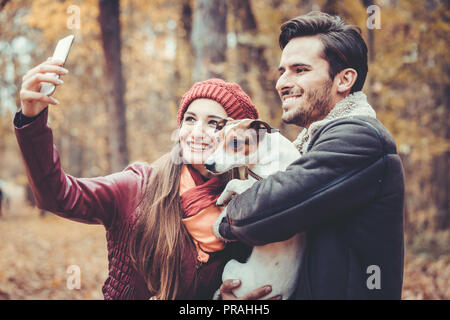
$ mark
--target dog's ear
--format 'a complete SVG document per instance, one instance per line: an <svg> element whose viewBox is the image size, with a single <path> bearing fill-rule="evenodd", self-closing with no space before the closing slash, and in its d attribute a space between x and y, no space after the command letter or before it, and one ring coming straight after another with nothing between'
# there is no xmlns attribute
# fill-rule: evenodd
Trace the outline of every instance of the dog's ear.
<svg viewBox="0 0 450 320"><path fill-rule="evenodd" d="M260 132L260 130L267 130L267 133L278 132L278 130L273 128L266 122L262 120L258 119L253 121L252 122L249 127L257 131L258 132Z"/></svg>
<svg viewBox="0 0 450 320"><path fill-rule="evenodd" d="M215 131L219 131L223 129L226 126L227 122L232 120L232 118L225 118L227 119L223 119L218 122L216 126Z"/></svg>
<svg viewBox="0 0 450 320"><path fill-rule="evenodd" d="M252 121L249 126L249 130L252 130L254 133L255 142L258 144L265 139L265 134L270 132L271 128L267 123L261 120L257 119Z"/></svg>

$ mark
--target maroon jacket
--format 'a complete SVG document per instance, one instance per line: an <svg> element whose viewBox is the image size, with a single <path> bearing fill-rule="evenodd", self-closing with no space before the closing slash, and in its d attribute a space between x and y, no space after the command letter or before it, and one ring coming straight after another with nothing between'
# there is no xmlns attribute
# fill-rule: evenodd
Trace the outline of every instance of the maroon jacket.
<svg viewBox="0 0 450 320"><path fill-rule="evenodd" d="M148 299L151 295L147 288L143 279L133 267L128 252L129 237L140 210L138 205L143 195L143 191L150 178L152 167L146 163L133 163L121 172L102 177L90 178L76 178L62 171L58 152L54 146L52 131L48 124L48 107L31 122L23 124L21 111L17 112L14 119L15 132L24 161L29 181L36 199L38 207L53 212L62 217L89 224L104 224L106 231L109 267L108 277L102 289L105 299ZM211 256L207 264L199 266L195 250L184 253L182 269L183 280L178 298L185 299L210 299L213 293L220 285L224 265L236 251L228 248Z"/></svg>

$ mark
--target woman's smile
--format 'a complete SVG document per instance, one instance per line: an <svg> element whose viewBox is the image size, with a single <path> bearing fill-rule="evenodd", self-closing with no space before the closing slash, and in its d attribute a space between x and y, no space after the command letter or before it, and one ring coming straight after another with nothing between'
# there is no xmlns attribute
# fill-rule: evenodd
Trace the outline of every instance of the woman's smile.
<svg viewBox="0 0 450 320"><path fill-rule="evenodd" d="M202 152L211 150L213 148L213 144L206 143L200 142L193 140L189 141L187 141L187 144L190 148L191 152Z"/></svg>

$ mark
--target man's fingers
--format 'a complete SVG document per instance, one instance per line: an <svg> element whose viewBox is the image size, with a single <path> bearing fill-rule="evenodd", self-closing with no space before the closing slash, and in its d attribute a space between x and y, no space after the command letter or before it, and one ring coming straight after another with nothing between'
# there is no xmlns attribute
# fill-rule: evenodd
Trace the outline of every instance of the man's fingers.
<svg viewBox="0 0 450 320"><path fill-rule="evenodd" d="M236 288L240 286L240 280L234 279L228 279L223 282L220 288L221 292L229 293Z"/></svg>
<svg viewBox="0 0 450 320"><path fill-rule="evenodd" d="M241 283L240 280L234 279L236 280L225 280L222 284L220 288L220 293L223 301L224 300L238 300L238 299L232 292L235 288L239 287Z"/></svg>
<svg viewBox="0 0 450 320"><path fill-rule="evenodd" d="M223 300L257 300L265 297L273 291L270 285L264 286L253 291L242 297L238 299L231 291L235 289L241 285L240 280L225 280L222 284L220 288L220 292ZM269 300L281 300L283 296L279 295L270 298Z"/></svg>
<svg viewBox="0 0 450 320"><path fill-rule="evenodd" d="M27 102L36 101L40 101L44 103L48 103L54 105L59 104L59 101L52 97L50 97L42 93L28 90L21 90L20 92L20 96L21 100Z"/></svg>
<svg viewBox="0 0 450 320"><path fill-rule="evenodd" d="M264 286L253 291L246 295L241 299L246 300L257 300L263 297L268 295L272 290L271 286Z"/></svg>

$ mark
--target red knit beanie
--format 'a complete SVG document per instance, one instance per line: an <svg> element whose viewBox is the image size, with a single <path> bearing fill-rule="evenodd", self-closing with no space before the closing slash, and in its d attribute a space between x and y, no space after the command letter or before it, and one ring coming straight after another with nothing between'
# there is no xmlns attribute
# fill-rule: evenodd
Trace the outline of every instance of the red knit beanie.
<svg viewBox="0 0 450 320"><path fill-rule="evenodd" d="M234 119L243 119L247 118L254 119L258 119L259 116L258 111L247 94L243 91L239 85L234 83L228 83L220 79L210 79L205 81L195 83L190 90L183 95L178 113L178 125L180 128L185 112L191 103L196 99L202 98L214 100L223 106L228 116Z"/></svg>

